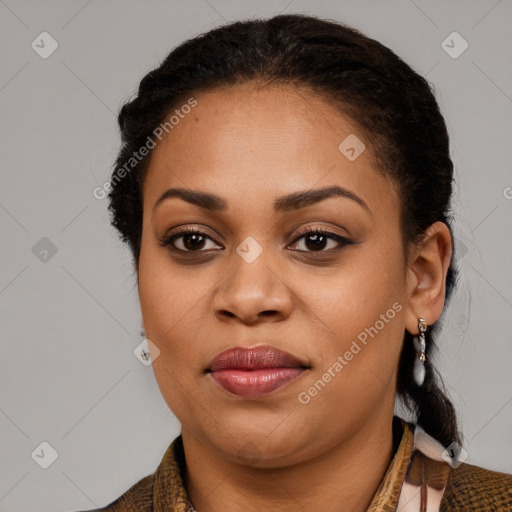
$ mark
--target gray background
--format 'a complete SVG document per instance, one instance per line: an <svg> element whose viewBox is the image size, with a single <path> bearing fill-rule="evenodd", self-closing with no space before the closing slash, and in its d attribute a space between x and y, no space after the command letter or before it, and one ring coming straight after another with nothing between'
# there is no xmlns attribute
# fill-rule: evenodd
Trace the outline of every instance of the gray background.
<svg viewBox="0 0 512 512"><path fill-rule="evenodd" d="M377 1L237 1L233 0L143 1L28 1L0 0L0 91L2 160L1 165L0 216L1 235L0 276L1 352L0 367L0 512L78 510L107 504L156 467L168 445L179 433L179 425L160 395L151 369L134 358L133 351L142 340L140 314L130 256L109 224L105 201L93 198L93 190L107 180L119 145L116 112L135 90L142 76L157 65L177 43L230 19L303 12L344 21L386 44L434 84L451 136L457 183L454 197L456 242L459 247L460 284L446 313L438 361L463 425L468 462L512 473L512 339L510 321L512 310L512 145L510 139L512 131L512 1L504 0L430 2L417 0ZM49 32L60 47L44 60L30 46L43 30ZM440 44L455 30L470 44L467 50L454 60ZM45 471L30 456L46 440L58 453L58 459Z"/></svg>

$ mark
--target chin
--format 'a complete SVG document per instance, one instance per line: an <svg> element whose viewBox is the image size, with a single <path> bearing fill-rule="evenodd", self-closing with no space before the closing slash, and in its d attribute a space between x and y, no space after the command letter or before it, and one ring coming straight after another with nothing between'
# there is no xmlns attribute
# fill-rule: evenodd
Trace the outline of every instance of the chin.
<svg viewBox="0 0 512 512"><path fill-rule="evenodd" d="M268 468L281 467L294 464L300 460L301 454L305 456L307 451L312 450L312 457L315 448L311 446L311 440L304 428L299 428L299 422L293 422L295 427L291 428L290 424L284 426L284 422L275 427L273 422L260 421L261 425L252 424L247 422L246 417L241 424L225 424L227 430L208 433L209 442L225 454L227 458L239 463L254 467Z"/></svg>

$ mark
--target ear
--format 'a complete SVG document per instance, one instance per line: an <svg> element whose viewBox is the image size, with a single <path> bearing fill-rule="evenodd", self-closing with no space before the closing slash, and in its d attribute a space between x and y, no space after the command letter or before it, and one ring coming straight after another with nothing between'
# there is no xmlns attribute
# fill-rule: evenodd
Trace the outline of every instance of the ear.
<svg viewBox="0 0 512 512"><path fill-rule="evenodd" d="M418 334L418 317L422 318L431 326L441 315L445 301L446 276L451 262L452 254L452 242L449 229L444 222L435 222L425 231L425 235L421 243L415 246L409 253L407 275L407 286L406 329L412 334Z"/></svg>

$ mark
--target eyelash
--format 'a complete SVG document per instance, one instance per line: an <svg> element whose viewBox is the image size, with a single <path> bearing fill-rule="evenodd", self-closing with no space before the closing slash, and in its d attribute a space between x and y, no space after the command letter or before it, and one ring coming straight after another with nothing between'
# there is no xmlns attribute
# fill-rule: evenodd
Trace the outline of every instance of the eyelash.
<svg viewBox="0 0 512 512"><path fill-rule="evenodd" d="M324 236L341 244L341 247L333 249L324 249L317 251L309 251L299 250L298 252L315 254L318 253L329 253L340 250L345 246L354 244L354 242L348 238L320 228L301 230L297 235L292 244L296 244L299 240L307 235L317 235ZM202 250L194 251L179 249L173 246L174 241L186 235L198 235L213 241L216 245L218 243L205 233L195 228L185 228L169 236L165 236L160 239L160 246L166 247L173 252L197 254L208 251Z"/></svg>

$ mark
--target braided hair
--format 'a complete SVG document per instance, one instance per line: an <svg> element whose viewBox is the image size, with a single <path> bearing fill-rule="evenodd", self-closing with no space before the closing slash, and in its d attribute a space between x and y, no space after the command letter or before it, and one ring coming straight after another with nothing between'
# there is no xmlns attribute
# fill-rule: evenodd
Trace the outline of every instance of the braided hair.
<svg viewBox="0 0 512 512"><path fill-rule="evenodd" d="M304 15L279 15L272 18L229 23L180 44L153 70L142 79L135 97L122 106L118 118L122 143L110 181L109 194L111 221L131 250L135 265L138 270L142 228L142 187L152 153L142 159L120 179L118 172L149 139L157 126L161 125L172 110L198 92L252 81L266 85L275 83L304 86L319 94L341 112L354 120L371 142L368 148L377 172L391 179L398 187L400 199L400 225L405 256L410 244L421 242L426 229L436 221L444 222L452 233L449 211L452 191L453 169L446 126L435 98L432 86L388 48L341 23ZM442 389L432 361L434 338L438 326L436 321L426 332L426 374L423 386L416 386L412 373L415 352L411 333L405 332L397 379L397 393L421 427L445 446L460 440L455 409ZM446 278L445 299L449 298L457 276L452 257Z"/></svg>

